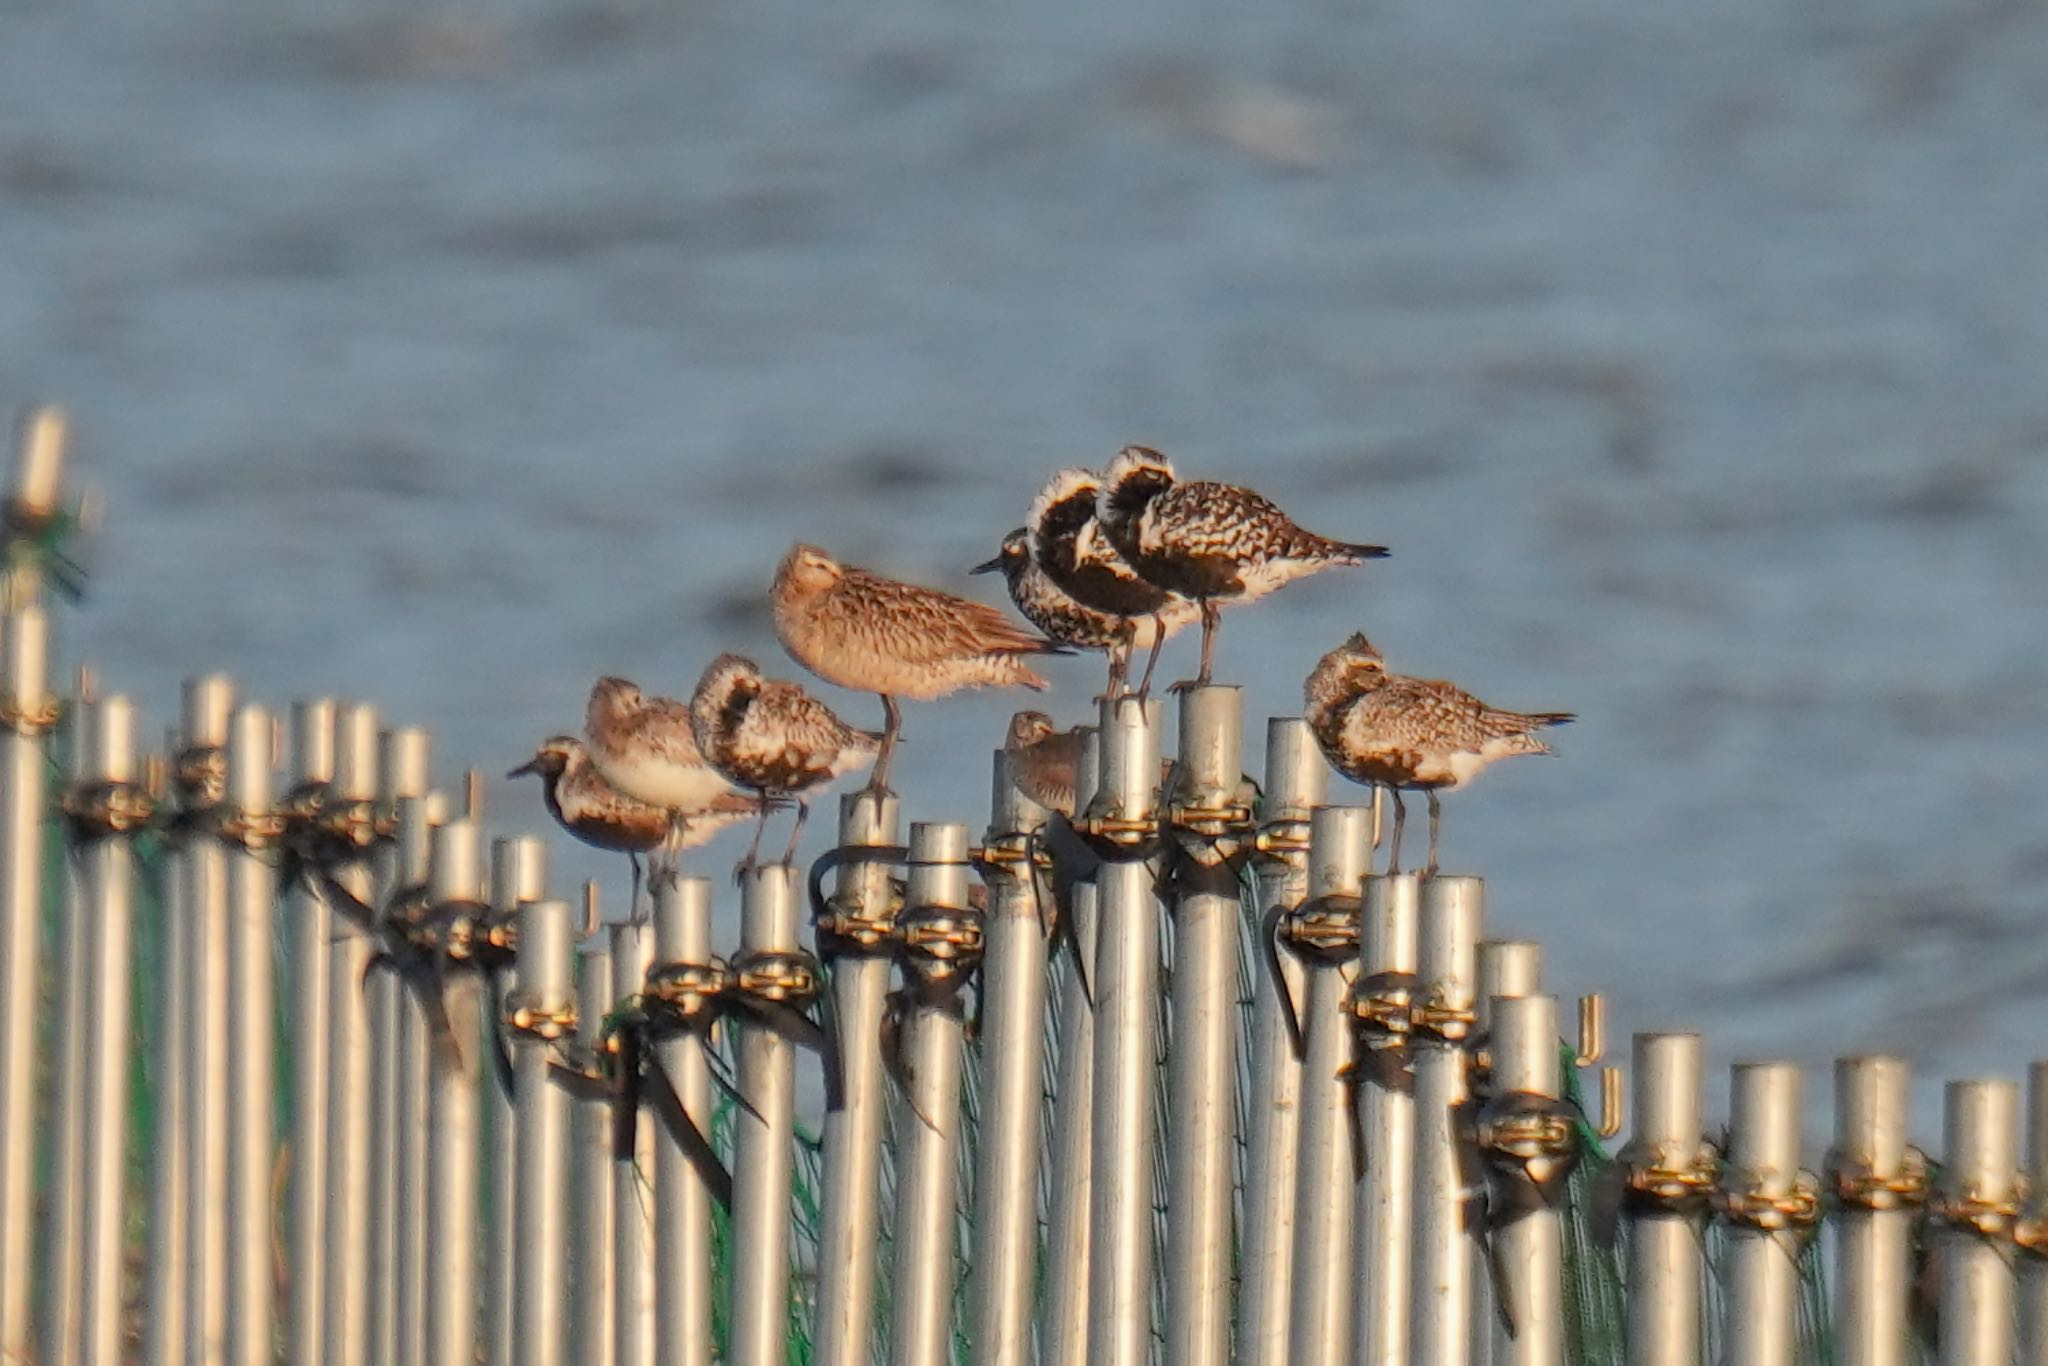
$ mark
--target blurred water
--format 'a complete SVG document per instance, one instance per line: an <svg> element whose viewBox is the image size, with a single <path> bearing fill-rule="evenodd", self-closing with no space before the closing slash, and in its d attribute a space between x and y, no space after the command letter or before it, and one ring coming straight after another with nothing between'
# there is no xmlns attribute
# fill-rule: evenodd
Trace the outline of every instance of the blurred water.
<svg viewBox="0 0 2048 1366"><path fill-rule="evenodd" d="M322 690L369 697L436 732L443 764L505 769L544 733L572 727L598 670L683 692L718 648L751 649L784 670L759 597L774 560L799 535L873 566L958 588L1050 470L1145 439L1194 472L1253 481L1319 530L1394 546L1387 564L1325 578L1227 620L1221 675L1246 681L1253 717L1296 709L1298 680L1326 645L1364 626L1398 669L1456 678L1503 705L1580 711L1554 762L1508 764L1448 803L1447 862L1491 875L1495 928L1545 940L1559 989L1612 991L1616 1027L1702 1026L1718 1055L1902 1048L1927 1069L2016 1070L2048 1027L2040 917L2048 878L2047 396L2047 15L2024 3L1387 0L1375 5L814 3L361 7L0 2L0 401L65 400L111 507L92 598L69 643L169 718L180 675L225 666L269 700ZM978 696L912 709L901 783L911 817L984 819L986 752L1018 698ZM1098 665L1060 665L1054 709L1078 720ZM495 785L500 822L541 820L535 792Z"/></svg>

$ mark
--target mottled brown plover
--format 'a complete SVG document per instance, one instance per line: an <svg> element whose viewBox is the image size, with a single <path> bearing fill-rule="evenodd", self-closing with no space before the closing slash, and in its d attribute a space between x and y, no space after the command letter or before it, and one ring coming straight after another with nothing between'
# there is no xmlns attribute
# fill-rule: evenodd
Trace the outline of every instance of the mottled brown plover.
<svg viewBox="0 0 2048 1366"><path fill-rule="evenodd" d="M1387 672L1381 657L1363 634L1355 634L1320 660L1303 684L1307 719L1330 765L1355 782L1387 786L1396 805L1389 873L1398 872L1400 844L1405 815L1402 790L1421 790L1427 795L1430 818L1430 844L1426 875L1436 872L1440 806L1437 791L1458 787L1503 756L1553 752L1532 732L1576 719L1570 712L1527 714L1495 709L1447 681L1420 679Z"/></svg>
<svg viewBox="0 0 2048 1366"><path fill-rule="evenodd" d="M800 543L793 546L778 567L771 593L778 635L789 655L815 675L838 686L879 694L884 705L886 725L870 789L886 791L889 766L900 727L897 698L928 700L976 686L1022 686L1043 690L1047 682L1028 666L1025 656L1064 652L1057 643L1020 629L995 608L936 590L905 583L837 562L823 550Z"/></svg>
<svg viewBox="0 0 2048 1366"><path fill-rule="evenodd" d="M1204 634L1198 684L1209 683L1220 600L1251 601L1324 569L1387 556L1386 547L1335 541L1302 529L1271 501L1247 488L1210 481L1178 482L1169 459L1154 449L1133 445L1120 451L1105 475L1099 514L1108 538L1148 582L1199 601Z"/></svg>
<svg viewBox="0 0 2048 1366"><path fill-rule="evenodd" d="M850 726L795 682L765 679L751 659L727 653L714 660L703 673L688 708L698 745L725 779L759 794L764 803L777 795L795 797L799 810L783 862L791 861L808 814L808 791L873 763L884 742L880 735ZM740 865L742 871L755 865L766 820L765 811L751 847Z"/></svg>
<svg viewBox="0 0 2048 1366"><path fill-rule="evenodd" d="M1103 481L1094 472L1074 466L1057 471L1036 496L1029 513L1027 528L1033 560L1053 583L1086 607L1132 623L1133 649L1139 648L1139 636L1150 653L1138 693L1147 694L1161 645L1167 637L1200 615L1197 603L1144 579L1109 539L1097 516Z"/></svg>
<svg viewBox="0 0 2048 1366"><path fill-rule="evenodd" d="M571 736L555 736L543 741L531 759L507 773L508 778L532 774L542 778L544 804L554 820L576 839L599 850L628 853L632 868L632 905L637 907L642 876L641 855L656 852L671 859L686 850L700 846L726 827L760 813L760 799L725 787L703 809L681 812L644 803L623 793L605 781L589 758L585 743Z"/></svg>
<svg viewBox="0 0 2048 1366"><path fill-rule="evenodd" d="M623 794L652 806L685 812L705 809L733 786L709 764L695 742L687 704L668 697L646 698L632 682L608 675L595 683L587 702L585 736L589 758L604 780Z"/></svg>
<svg viewBox="0 0 2048 1366"><path fill-rule="evenodd" d="M1187 599L1171 598L1159 613L1132 618L1116 615L1089 607L1061 588L1037 563L1032 554L1029 528L1016 528L1004 538L997 556L970 571L974 573L1002 572L1011 598L1023 616L1052 639L1074 648L1105 651L1109 658L1108 696L1118 695L1127 679L1131 656L1136 649L1150 650L1155 658L1158 644L1198 617L1197 605Z"/></svg>
<svg viewBox="0 0 2048 1366"><path fill-rule="evenodd" d="M1018 711L1012 718L1004 744L1007 768L1011 781L1024 796L1040 806L1072 818L1076 804L1078 775L1083 749L1083 727L1060 731L1050 716L1037 710Z"/></svg>

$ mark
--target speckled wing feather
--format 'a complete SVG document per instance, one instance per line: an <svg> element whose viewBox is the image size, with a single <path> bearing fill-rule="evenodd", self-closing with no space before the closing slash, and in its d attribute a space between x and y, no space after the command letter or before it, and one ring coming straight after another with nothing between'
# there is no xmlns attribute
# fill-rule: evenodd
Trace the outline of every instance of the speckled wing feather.
<svg viewBox="0 0 2048 1366"><path fill-rule="evenodd" d="M1052 639L1080 648L1107 649L1121 642L1127 628L1123 619L1088 607L1070 595L1033 563L1025 566L1011 586L1011 598L1025 618Z"/></svg>
<svg viewBox="0 0 2048 1366"><path fill-rule="evenodd" d="M641 709L634 715L618 748L629 746L639 747L660 760L678 764L703 765L706 761L695 741L686 704L671 698L655 697L646 700Z"/></svg>
<svg viewBox="0 0 2048 1366"><path fill-rule="evenodd" d="M1142 555L1188 556L1223 559L1245 564L1288 559L1314 560L1355 558L1358 548L1301 529L1274 503L1251 489L1210 481L1179 482L1159 495L1141 517L1138 544Z"/></svg>
<svg viewBox="0 0 2048 1366"><path fill-rule="evenodd" d="M767 680L726 743L720 769L743 785L792 792L823 783L857 765L862 755L871 757L878 747L877 737L844 724L826 705L793 683Z"/></svg>
<svg viewBox="0 0 2048 1366"><path fill-rule="evenodd" d="M994 654L1032 654L1058 651L1057 644L1018 627L995 608L944 592L902 582L848 567L840 584L826 597L820 610L838 617L834 624L851 635L866 638L876 650L909 662L923 663Z"/></svg>

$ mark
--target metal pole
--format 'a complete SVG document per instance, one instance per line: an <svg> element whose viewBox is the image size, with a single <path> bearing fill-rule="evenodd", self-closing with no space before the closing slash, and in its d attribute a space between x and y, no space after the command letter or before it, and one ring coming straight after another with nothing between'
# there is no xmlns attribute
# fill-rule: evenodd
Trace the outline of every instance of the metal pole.
<svg viewBox="0 0 2048 1366"><path fill-rule="evenodd" d="M557 1041L574 1023L577 1004L572 990L574 914L568 902L554 900L529 903L521 911L518 931L520 986L508 1003L517 1076L517 1170L513 1366L563 1366L565 1341L562 1305L565 1300L567 1263L564 1210L570 1095L552 1074Z"/></svg>
<svg viewBox="0 0 2048 1366"><path fill-rule="evenodd" d="M1706 1206L1705 1195L1684 1182L1702 1169L1704 1152L1701 1114L1702 1050L1700 1036L1688 1033L1639 1033L1633 1038L1632 1061L1634 1131L1618 1158L1626 1170L1652 1180L1668 1192L1654 1203L1639 1199L1629 1217L1627 1281L1627 1366L1700 1366L1702 1355L1702 1285L1705 1271L1700 1229Z"/></svg>
<svg viewBox="0 0 2048 1366"><path fill-rule="evenodd" d="M1415 1099L1410 1064L1409 1031L1417 977L1420 900L1420 876L1412 873L1367 876L1359 948L1359 977L1354 988L1352 1010L1357 1036L1359 1131L1363 1144L1363 1177L1356 1185L1353 1345L1352 1366L1406 1366L1408 1356L1415 1165Z"/></svg>
<svg viewBox="0 0 2048 1366"><path fill-rule="evenodd" d="M369 1000L364 987L376 943L367 931L349 917L335 913L328 956L329 980L327 1184L324 1313L324 1366L363 1366L368 1360L370 1242L382 1230L373 1226L371 1196L373 1086L376 1082ZM336 717L336 773L330 811L337 828L347 826L358 853L333 871L334 880L359 902L370 906L375 899L369 858L373 809L377 793L378 732L376 711L366 703L341 706Z"/></svg>
<svg viewBox="0 0 2048 1366"><path fill-rule="evenodd" d="M493 1366L512 1362L514 1350L517 1201L517 1132L512 1098L497 1079L497 1061L492 1057L485 1063L483 1114L489 1208L484 1297L485 1323L485 1361ZM492 846L491 911L494 918L513 919L526 904L543 899L547 881L547 846L538 837L525 836L495 839ZM492 1055L503 1044L495 1001L498 993L513 991L519 973L516 964L508 970L483 977L480 1046Z"/></svg>
<svg viewBox="0 0 2048 1366"><path fill-rule="evenodd" d="M661 1289L656 1320L657 1361L663 1366L710 1366L712 1342L711 1194L702 1176L665 1131L657 1136L655 1164L656 1234L656 1280ZM653 895L657 960L663 965L710 966L712 955L710 925L711 887L706 878L663 879ZM712 1127L712 1100L708 1038L702 1034L683 1034L656 1044L656 1053L684 1108L702 1134L709 1138Z"/></svg>
<svg viewBox="0 0 2048 1366"><path fill-rule="evenodd" d="M1796 1344L1799 1240L1795 1232L1763 1228L1753 1221L1735 1220L1728 1226L1722 1283L1724 1294L1724 1349L1730 1366L1793 1366ZM1790 1200L1799 1188L1801 1138L1801 1075L1798 1067L1784 1062L1739 1063L1734 1067L1729 1152L1722 1179L1723 1189L1737 1201Z"/></svg>
<svg viewBox="0 0 2048 1366"><path fill-rule="evenodd" d="M1040 1332L1040 1366L1080 1366L1087 1356L1090 1230L1093 1171L1094 1006L1083 987L1077 961L1088 965L1088 983L1095 982L1099 896L1093 879L1073 884L1070 905L1059 912L1072 915L1072 953L1063 955L1055 967L1060 985L1055 1026L1055 1079L1052 1109L1050 1188L1046 1195L1045 1285ZM1091 807L1100 772L1099 731L1086 730L1077 772L1076 812L1084 812Z"/></svg>
<svg viewBox="0 0 2048 1366"><path fill-rule="evenodd" d="M1306 990L1300 1023L1304 1037L1288 1361L1306 1366L1337 1366L1348 1353L1352 1282L1355 1157L1350 1126L1352 1039L1344 1006L1350 984L1345 967L1356 960L1364 879L1370 868L1375 814L1370 806L1323 806L1313 812L1309 870L1309 901L1300 915L1314 913L1312 922L1290 925L1290 946L1304 958Z"/></svg>
<svg viewBox="0 0 2048 1366"><path fill-rule="evenodd" d="M81 985L84 1073L80 1155L82 1259L80 1361L86 1366L111 1366L125 1358L123 1323L125 1259L125 1175L134 885L137 871L131 826L119 824L121 806L135 795L134 712L127 698L112 695L81 715L81 761L75 776L80 784L107 785L101 824L89 842L73 844L82 877L87 957Z"/></svg>
<svg viewBox="0 0 2048 1366"><path fill-rule="evenodd" d="M440 990L454 1045L429 1051L423 1203L425 1207L421 1274L424 1290L420 1359L435 1366L475 1366L477 1337L480 1055L490 1007L482 970L472 967L446 974ZM435 908L468 906L470 915L485 896L480 833L474 820L458 819L432 829L428 899Z"/></svg>
<svg viewBox="0 0 2048 1366"><path fill-rule="evenodd" d="M328 1117L329 951L334 916L321 893L303 883L285 888L285 908L292 962L291 1078L290 1147L292 1151L286 1357L295 1366L323 1366ZM336 703L323 698L294 702L292 713L294 794L304 795L330 787L334 775Z"/></svg>
<svg viewBox="0 0 2048 1366"><path fill-rule="evenodd" d="M2037 1061L2030 1066L2026 1101L2027 1173L2031 1197L2023 1215L2036 1234L2048 1228L2048 1062ZM2048 1361L2048 1248L2037 1243L2020 1259L2018 1288L2020 1360L2027 1362Z"/></svg>
<svg viewBox="0 0 2048 1366"><path fill-rule="evenodd" d="M729 1362L734 1366L777 1366L786 1360L789 1322L790 1210L794 1131L794 1060L792 1043L771 1028L749 1023L739 1027L737 1082L756 1113L736 1113ZM759 866L748 873L742 885L742 954L734 966L737 975L774 973L799 951L797 873L789 864Z"/></svg>
<svg viewBox="0 0 2048 1366"><path fill-rule="evenodd" d="M262 706L243 704L234 712L227 755L227 813L236 828L230 835L227 1009L230 1022L228 1058L225 1308L228 1366L263 1366L275 1359L276 1282L271 1260L274 1225L273 1162L275 1140L273 1091L276 1069L273 915L277 898L277 878L266 821L274 813L275 717Z"/></svg>
<svg viewBox="0 0 2048 1366"><path fill-rule="evenodd" d="M823 1116L823 1158L814 1355L817 1366L868 1366L874 1325L877 1254L880 1237L881 1150L886 1107L881 1037L890 970L889 944L885 941L862 953L828 950L829 986L840 1054L841 1105ZM879 931L892 925L899 908L887 864L851 861L838 868L832 896L833 914L842 920L866 922ZM841 847L892 846L900 842L900 808L897 798L861 791L841 797L839 839ZM833 937L821 934L821 943L829 947Z"/></svg>
<svg viewBox="0 0 2048 1366"><path fill-rule="evenodd" d="M1152 1349L1153 1151L1159 1002L1160 922L1153 890L1154 870L1139 845L1105 861L1098 873L1100 918L1096 949L1095 1090L1090 1227L1089 1360L1092 1366L1142 1366ZM1154 819L1159 767L1160 704L1127 697L1102 703L1102 769L1096 800L1114 829L1145 830Z"/></svg>
<svg viewBox="0 0 2048 1366"><path fill-rule="evenodd" d="M1235 1358L1246 1366L1285 1366L1288 1348L1288 1289L1291 1277L1296 1197L1301 1066L1284 1023L1282 995L1295 1010L1305 998L1304 970L1294 954L1280 953L1278 982L1262 952L1253 963L1253 1024L1246 1070L1251 1084L1242 1226L1243 1247ZM1306 898L1308 829L1311 809L1324 799L1328 772L1307 722L1296 716L1268 719L1265 780L1266 819L1258 840L1257 903L1261 916L1292 910Z"/></svg>
<svg viewBox="0 0 2048 1366"><path fill-rule="evenodd" d="M185 869L193 840L181 835L167 849L160 865L158 918L161 961L151 1079L152 1125L146 1278L143 1292L144 1320L143 1360L150 1366L182 1366L192 1350L187 1321L191 1296L192 1252L188 1245L195 1235L189 1191L194 1115L191 1094L195 1016L203 1011L194 987L195 913ZM181 744L174 730L170 738L173 751Z"/></svg>
<svg viewBox="0 0 2048 1366"><path fill-rule="evenodd" d="M1535 942L1524 940L1483 940L1478 949L1473 1035L1483 1050L1493 1028L1492 1003L1496 997L1524 997L1540 991L1541 949ZM1495 1263L1488 1251L1489 1234L1484 1234L1473 1243L1473 1266L1470 1274L1473 1330L1470 1366L1487 1366L1494 1358L1500 1315L1495 1303L1496 1277ZM1476 1064L1471 1083L1477 1101L1481 1102L1498 1089ZM1492 1199L1489 1193L1478 1208L1487 1218L1487 1229L1493 1228Z"/></svg>
<svg viewBox="0 0 2048 1366"><path fill-rule="evenodd" d="M420 1193L424 1178L424 1091L426 1066L424 1024L415 1001L396 972L378 970L365 982L371 1029L370 1232L367 1304L369 1319L368 1357L375 1366L411 1366L419 1360L424 1286L407 1282L403 1268L418 1273L423 1255ZM420 802L429 786L429 742L424 730L406 727L380 735L378 812L394 820L397 838L378 852L372 904L381 922L388 919L395 894L425 881L429 853L428 812Z"/></svg>
<svg viewBox="0 0 2048 1366"><path fill-rule="evenodd" d="M958 1160L964 1017L958 1010L924 1003L914 988L899 1025L899 1050L908 1084L896 1120L896 1192L892 1288L891 1361L897 1366L942 1366L951 1359L949 1327L953 1295L955 1204L953 1187ZM916 934L935 921L959 924L973 919L968 907L968 835L964 823L913 823L904 915L906 979L920 979L927 990L940 995L972 966L973 950L956 955L957 941L942 941L939 953L921 954Z"/></svg>
<svg viewBox="0 0 2048 1366"><path fill-rule="evenodd" d="M1942 1366L2008 1366L2014 1344L2015 1281L2009 1242L2011 1216L2005 1212L2021 1199L2017 1127L2019 1092L2015 1083L1999 1080L1950 1081L1945 1090L1944 1159L1939 1188L1937 1243L1940 1249L1939 1360Z"/></svg>
<svg viewBox="0 0 2048 1366"><path fill-rule="evenodd" d="M1835 1331L1842 1359L1863 1366L1907 1366L1914 1353L1909 1315L1912 1280L1912 1246L1917 1210L1898 1193L1920 1166L1908 1143L1910 1065L1902 1059L1883 1057L1838 1059L1835 1068L1836 1145L1829 1158L1838 1205L1835 1215L1836 1283Z"/></svg>
<svg viewBox="0 0 2048 1366"><path fill-rule="evenodd" d="M51 1039L53 1055L51 1138L42 1263L40 1351L28 1357L40 1366L75 1366L80 1358L83 1270L83 1215L85 1092L86 961L90 952L87 891L81 868L67 856L62 884L63 903L59 932L55 1022ZM92 693L90 675L81 669L70 713L70 735L65 769L67 793L78 774L90 764L90 722L97 700Z"/></svg>
<svg viewBox="0 0 2048 1366"><path fill-rule="evenodd" d="M1174 969L1170 988L1172 1028L1168 1070L1168 1192L1166 1246L1166 1359L1189 1366L1226 1366L1230 1349L1238 958L1240 907L1237 877L1230 864L1211 855L1232 852L1236 842L1214 845L1200 838L1185 840L1174 917ZM1184 812L1224 813L1234 808L1242 781L1242 688L1214 684L1185 691L1180 700L1177 801ZM1228 827L1233 817L1183 817L1199 834Z"/></svg>
<svg viewBox="0 0 2048 1366"><path fill-rule="evenodd" d="M983 859L997 872L990 880L980 992L981 1010L979 1094L982 1107L977 1146L969 1299L971 1359L979 1366L1027 1366L1031 1358L1031 1310L1038 1230L1036 1203L1042 1130L1047 948L1038 902L1049 893L1027 852L1027 841L1044 823L1046 811L1023 796L1011 779L1006 755L999 750L994 757L993 812Z"/></svg>
<svg viewBox="0 0 2048 1366"><path fill-rule="evenodd" d="M188 996L178 1005L186 1014L186 1201L183 1254L186 1264L186 1351L190 1360L200 1363L220 1362L226 1348L226 1300L228 1144L227 1071L229 1063L228 946L230 911L226 845L206 833L187 833L168 877L181 880ZM232 682L223 675L186 679L183 690L182 751L177 757L178 787L187 810L195 814L216 810L226 796L223 757L234 707Z"/></svg>
<svg viewBox="0 0 2048 1366"><path fill-rule="evenodd" d="M614 1246L611 1273L615 1296L616 1363L620 1366L654 1366L656 1295L655 1258L655 1117L644 1113L635 1127L635 1144L630 1154L615 1154L611 1162ZM626 923L611 926L612 997L623 1006L641 992L654 959L655 933L652 925Z"/></svg>
<svg viewBox="0 0 2048 1366"><path fill-rule="evenodd" d="M1415 1228L1412 1261L1411 1359L1419 1366L1469 1366L1479 1325L1474 1323L1472 1274L1480 1249L1483 1185L1474 1137L1463 1116L1470 1094L1466 1046L1475 1018L1476 948L1480 933L1483 884L1477 877L1437 875L1422 885L1418 957L1418 997L1413 1049L1415 1124Z"/></svg>
<svg viewBox="0 0 2048 1366"><path fill-rule="evenodd" d="M1513 1181L1497 1184L1491 1219L1494 1254L1503 1279L1496 1292L1504 1302L1493 1316L1492 1360L1500 1366L1564 1366L1563 1172L1555 1153L1533 1159L1516 1149L1520 1170ZM1492 1097L1486 1118L1511 1116L1520 1101L1533 1107L1557 1101L1560 1085L1556 999L1547 995L1495 995L1491 1000ZM1515 987L1524 959L1533 969L1534 945L1525 946L1530 951L1502 963L1503 986ZM1503 1135L1503 1146L1512 1147L1511 1136Z"/></svg>
<svg viewBox="0 0 2048 1366"><path fill-rule="evenodd" d="M0 1361L30 1361L34 1350L33 1285L38 1053L44 851L41 828L47 807L45 737L57 714L48 686L47 620L41 607L25 602L0 615L0 818Z"/></svg>
<svg viewBox="0 0 2048 1366"><path fill-rule="evenodd" d="M615 1204L612 1171L612 1105L608 1099L591 1096L577 1099L572 1106L570 1168L574 1191L570 1214L571 1238L572 1331L577 1362L611 1363L617 1344L613 1274ZM596 1053L604 1016L615 999L611 946L601 931L585 939L576 949L577 997L582 1004L576 1032L580 1048Z"/></svg>

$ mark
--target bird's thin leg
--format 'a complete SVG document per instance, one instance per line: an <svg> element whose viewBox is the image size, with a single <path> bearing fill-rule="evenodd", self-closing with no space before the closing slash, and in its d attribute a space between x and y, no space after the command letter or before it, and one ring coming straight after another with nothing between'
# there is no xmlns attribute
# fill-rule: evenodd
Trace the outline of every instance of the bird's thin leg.
<svg viewBox="0 0 2048 1366"><path fill-rule="evenodd" d="M1214 637L1220 613L1211 599L1201 598L1200 602L1202 626L1202 639L1199 675L1194 680L1175 684L1172 691L1183 692L1191 688L1208 686L1212 676Z"/></svg>
<svg viewBox="0 0 2048 1366"><path fill-rule="evenodd" d="M762 792L762 803L757 816L756 832L747 853L735 867L735 881L740 880L757 866L758 854L761 841L765 832L768 815L765 792Z"/></svg>
<svg viewBox="0 0 2048 1366"><path fill-rule="evenodd" d="M1405 822L1405 804L1399 788L1390 785L1387 789L1393 799L1395 814L1388 871L1389 876L1397 875L1400 870L1399 863L1402 838Z"/></svg>
<svg viewBox="0 0 2048 1366"><path fill-rule="evenodd" d="M1111 646L1108 652L1109 668L1105 697L1109 700L1114 700L1120 696L1127 678L1131 652L1132 634L1127 630L1120 640Z"/></svg>
<svg viewBox="0 0 2048 1366"><path fill-rule="evenodd" d="M1147 663L1141 679L1137 694L1141 701L1149 696L1149 689L1154 672L1162 651L1166 633L1163 622L1158 614L1154 614L1154 639L1148 655Z"/></svg>
<svg viewBox="0 0 2048 1366"><path fill-rule="evenodd" d="M888 694L880 694L885 710L885 728L880 750L870 781L865 790L878 795L886 795L891 791L888 787L888 775L901 724L900 711L894 698Z"/></svg>
<svg viewBox="0 0 2048 1366"><path fill-rule="evenodd" d="M808 816L808 799L800 795L797 799L797 817L782 862L786 865L793 865L795 855L800 837L804 829Z"/></svg>
<svg viewBox="0 0 2048 1366"><path fill-rule="evenodd" d="M1438 843L1440 812L1440 801L1435 788L1425 789L1430 819L1429 849L1424 878L1434 877L1438 870Z"/></svg>
<svg viewBox="0 0 2048 1366"><path fill-rule="evenodd" d="M631 898L629 904L629 909L637 906L643 879L642 863L638 854L629 851L629 859L631 867Z"/></svg>

